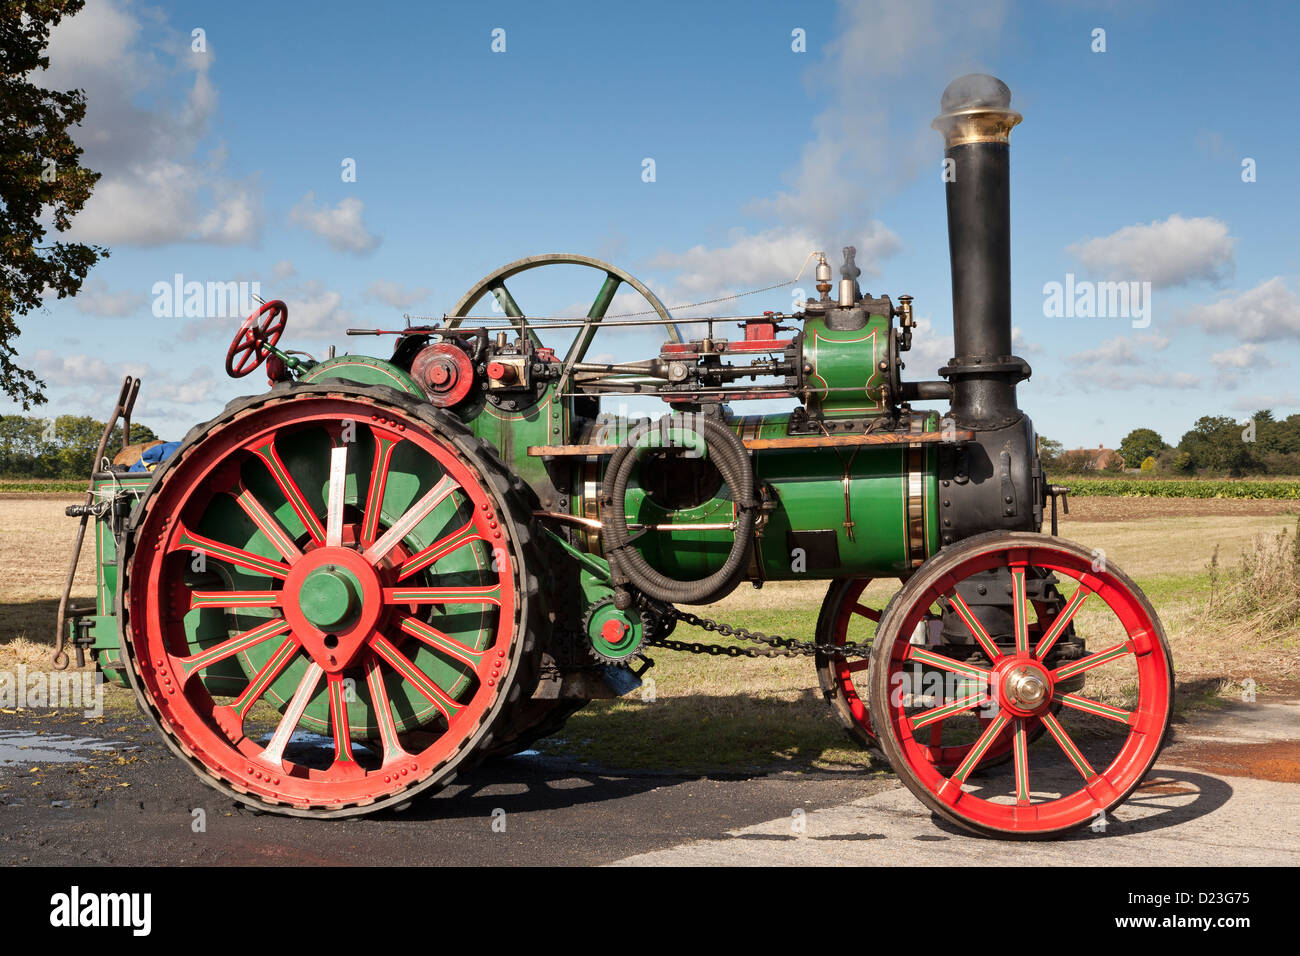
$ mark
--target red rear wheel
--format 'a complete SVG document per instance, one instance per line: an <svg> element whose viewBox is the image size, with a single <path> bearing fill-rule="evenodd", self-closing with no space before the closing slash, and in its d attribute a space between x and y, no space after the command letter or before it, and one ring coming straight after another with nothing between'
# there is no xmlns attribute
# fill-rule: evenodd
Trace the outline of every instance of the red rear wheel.
<svg viewBox="0 0 1300 956"><path fill-rule="evenodd" d="M873 649L871 715L883 749L903 783L938 814L976 832L997 836L1043 837L1103 819L1137 787L1156 760L1169 724L1173 687L1171 656L1160 623L1145 596L1123 573L1075 543L1037 534L999 532L981 535L945 549L919 569L885 610ZM974 575L992 571L1005 575L1011 590L1011 635L990 634L958 593L958 585ZM929 725L940 717L981 710L987 722L956 768L938 765L930 758ZM958 617L991 664L966 662L949 646L915 638L943 611ZM1067 602L1051 615L1026 597L1026 581L1042 574L1054 575ZM940 706L915 688L922 671L963 685ZM1009 732L1014 757L1005 770L976 777L997 741ZM1052 649L1073 631L1086 638L1092 653L1064 662L1051 657ZM1031 732L1038 724L1047 731L1031 753ZM1091 687L1076 693L1078 678L1086 675Z"/></svg>
<svg viewBox="0 0 1300 956"><path fill-rule="evenodd" d="M137 694L172 746L206 782L246 802L281 812L329 816L379 809L443 782L475 748L487 742L490 724L535 681L536 584L526 568L531 554L526 503L491 451L440 414L384 388L301 386L237 402L186 442L155 480L133 524L123 585L123 642Z"/></svg>
<svg viewBox="0 0 1300 956"><path fill-rule="evenodd" d="M815 661L823 693L851 738L863 747L880 752L880 746L872 727L868 704L870 689L868 674L869 658L860 656L834 656L817 653ZM870 600L864 597L872 578L833 580L823 601L815 639L820 644L871 644L882 615L881 600ZM929 725L927 758L941 768L955 768L991 719L977 714L970 722L959 716L951 720L938 719ZM987 769L1011 758L1012 735L1009 731L999 736L981 763ZM1043 731L1036 721L1031 733L1035 738Z"/></svg>

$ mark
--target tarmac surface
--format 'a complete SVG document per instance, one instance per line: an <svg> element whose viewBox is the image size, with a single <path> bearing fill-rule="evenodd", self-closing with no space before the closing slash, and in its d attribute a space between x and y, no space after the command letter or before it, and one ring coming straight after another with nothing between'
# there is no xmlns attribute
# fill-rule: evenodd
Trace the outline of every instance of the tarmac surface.
<svg viewBox="0 0 1300 956"><path fill-rule="evenodd" d="M67 711L0 710L0 862L9 865L207 865L256 864L337 865L557 864L692 865L1002 865L1036 863L1077 866L1168 865L1300 865L1300 700L1263 698L1197 714L1181 725L1144 786L1099 829L1085 828L1061 840L1018 843L977 838L935 817L888 774L842 771L687 777L671 773L632 773L578 766L559 759L525 755L484 764L470 778L402 811L343 821L300 820L253 812L212 792L162 745L140 715L116 715L90 721Z"/></svg>

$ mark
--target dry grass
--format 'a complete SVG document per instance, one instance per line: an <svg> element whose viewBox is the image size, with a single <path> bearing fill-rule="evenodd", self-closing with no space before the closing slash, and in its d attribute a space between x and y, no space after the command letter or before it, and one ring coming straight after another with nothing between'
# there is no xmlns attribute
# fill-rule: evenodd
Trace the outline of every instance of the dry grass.
<svg viewBox="0 0 1300 956"><path fill-rule="evenodd" d="M49 663L57 616L58 599L65 577L78 521L63 514L65 506L84 500L77 495L49 495L37 497L6 497L0 500L0 666L11 667L23 662L29 666L45 666ZM96 584L93 521L88 526L72 594L72 604L93 604Z"/></svg>

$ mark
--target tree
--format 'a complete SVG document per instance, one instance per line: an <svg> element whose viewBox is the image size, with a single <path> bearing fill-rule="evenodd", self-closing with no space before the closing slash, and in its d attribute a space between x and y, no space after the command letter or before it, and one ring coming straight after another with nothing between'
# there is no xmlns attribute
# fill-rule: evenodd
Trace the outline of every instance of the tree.
<svg viewBox="0 0 1300 956"><path fill-rule="evenodd" d="M1149 428L1137 428L1130 432L1122 441L1118 450L1120 455L1123 459L1125 467L1136 468L1148 457L1154 457L1168 446L1157 432Z"/></svg>
<svg viewBox="0 0 1300 956"><path fill-rule="evenodd" d="M21 478L52 478L85 479L97 464L93 460L105 423L87 417L66 415L53 419L14 415L0 416L0 477ZM130 432L131 444L154 441L157 437L148 426L133 421ZM121 427L119 423L114 429L106 449L106 457L111 459L122 446Z"/></svg>
<svg viewBox="0 0 1300 956"><path fill-rule="evenodd" d="M1262 468L1262 464L1256 454L1254 444L1243 439L1243 426L1232 418L1225 416L1204 416L1197 420L1192 429L1183 435L1178 447L1189 455L1192 468L1223 472L1236 476Z"/></svg>
<svg viewBox="0 0 1300 956"><path fill-rule="evenodd" d="M1061 454L1057 460L1057 471L1062 474L1079 474L1092 470L1093 462L1091 451L1083 450L1071 450Z"/></svg>
<svg viewBox="0 0 1300 956"><path fill-rule="evenodd" d="M20 335L16 318L38 307L48 293L61 298L77 294L90 268L109 252L100 246L63 242L45 243L47 221L60 233L69 229L71 217L82 209L100 175L80 166L81 149L71 138L69 127L79 125L85 114L84 90L52 91L35 86L29 78L35 71L48 69L49 59L45 52L51 28L83 8L84 0L8 0L0 10L0 392L27 409L44 402L44 382L14 361L18 355L12 341Z"/></svg>
<svg viewBox="0 0 1300 956"><path fill-rule="evenodd" d="M1062 442L1052 440L1040 435L1038 439L1038 453L1041 465L1046 470L1055 466L1064 450Z"/></svg>

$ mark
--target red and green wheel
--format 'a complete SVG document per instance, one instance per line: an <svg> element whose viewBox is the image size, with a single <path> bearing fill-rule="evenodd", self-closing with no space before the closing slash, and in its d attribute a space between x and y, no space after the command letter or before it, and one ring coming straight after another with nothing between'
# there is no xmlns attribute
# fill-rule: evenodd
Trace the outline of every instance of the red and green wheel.
<svg viewBox="0 0 1300 956"><path fill-rule="evenodd" d="M170 745L210 785L248 804L291 815L336 816L375 811L447 782L531 691L536 679L539 608L527 492L486 445L445 414L386 388L332 384L286 387L232 403L218 418L194 430L155 478L129 530L121 587L123 644L135 693Z"/></svg>
<svg viewBox="0 0 1300 956"><path fill-rule="evenodd" d="M872 727L868 703L870 692L868 674L869 658L829 655L818 652L815 661L822 691L849 736L861 746L879 753L881 749ZM864 596L872 578L833 580L823 601L816 629L816 643L842 646L848 643L871 644L882 616L881 602L868 600ZM951 719L937 719L929 725L927 758L941 768L953 768L960 763L991 718L981 715L956 714ZM986 769L1011 758L1012 735L1008 730L996 740L980 765ZM1040 725L1029 731L1035 737L1043 732Z"/></svg>
<svg viewBox="0 0 1300 956"><path fill-rule="evenodd" d="M869 694L866 676L868 658L831 655L818 652L815 656L815 664L823 694L851 738L863 747L879 750L871 725L867 702ZM815 632L816 643L843 646L848 643L870 643L881 618L881 602L863 599L872 578L840 578L832 581L823 600Z"/></svg>
<svg viewBox="0 0 1300 956"><path fill-rule="evenodd" d="M1173 691L1172 659L1159 619L1139 587L1098 553L1061 539L1033 533L992 532L946 547L918 570L887 606L878 628L870 664L870 715L882 748L904 784L936 813L976 833L1013 838L1045 837L1102 820L1137 788L1156 760L1169 726ZM959 587L972 576L994 572L1007 580L1011 613L1010 634L990 634L960 594ZM983 727L955 766L932 759L930 733L934 722L979 714ZM955 653L956 647L927 639L944 613L955 615L981 650L982 660ZM1051 574L1065 602L1054 612L1028 598L1026 581ZM1085 638L1090 653L1063 662L1051 652L1068 634ZM937 697L917 685L921 676L940 675L955 688ZM997 744L1009 735L1013 759L998 771L988 766Z"/></svg>

